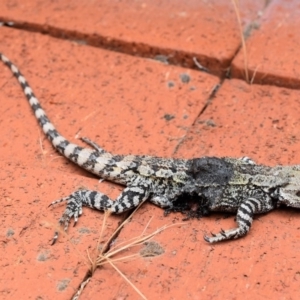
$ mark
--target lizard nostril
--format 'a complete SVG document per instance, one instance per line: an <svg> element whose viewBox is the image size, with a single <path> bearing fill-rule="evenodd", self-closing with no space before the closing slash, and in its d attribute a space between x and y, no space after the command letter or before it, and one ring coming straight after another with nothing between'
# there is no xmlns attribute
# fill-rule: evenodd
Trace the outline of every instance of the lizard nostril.
<svg viewBox="0 0 300 300"><path fill-rule="evenodd" d="M297 191L296 194L296 196L300 197L300 191Z"/></svg>

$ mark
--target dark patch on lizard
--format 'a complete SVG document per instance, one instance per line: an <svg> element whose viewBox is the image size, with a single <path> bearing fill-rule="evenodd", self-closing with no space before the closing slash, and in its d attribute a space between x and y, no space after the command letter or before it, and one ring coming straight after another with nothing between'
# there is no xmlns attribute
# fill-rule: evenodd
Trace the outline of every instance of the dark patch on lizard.
<svg viewBox="0 0 300 300"><path fill-rule="evenodd" d="M52 142L55 138L59 137L60 135L57 131L56 129L50 129L52 130L48 130L47 134L47 138ZM44 118L40 118L39 121L42 126L45 124L49 123L45 121L47 120L47 119L43 117ZM41 122L45 122L44 124Z"/></svg>
<svg viewBox="0 0 300 300"><path fill-rule="evenodd" d="M170 170L174 175L177 171L177 167L176 164L175 164L171 162L167 165L159 164L160 163L154 164L156 163L152 164L151 163L151 167L154 172L156 172L163 169L166 170Z"/></svg>
<svg viewBox="0 0 300 300"><path fill-rule="evenodd" d="M222 158L212 157L205 157L201 158L192 159L188 172L195 180L197 186L203 186L201 187L210 186L226 186L234 174L234 166L229 162Z"/></svg>
<svg viewBox="0 0 300 300"><path fill-rule="evenodd" d="M175 200L172 203L173 206L164 210L164 215L166 216L171 213L174 212L180 212L185 215L184 219L182 220L187 220L191 218L195 218L200 219L201 217L209 215L209 204L207 200L203 197L198 197L200 196L195 193L191 194L185 193L181 195Z"/></svg>
<svg viewBox="0 0 300 300"><path fill-rule="evenodd" d="M76 146L73 150L73 152L69 155L69 159L76 163L77 163L79 154L80 154L83 149L82 147L78 146Z"/></svg>
<svg viewBox="0 0 300 300"><path fill-rule="evenodd" d="M115 155L112 157L112 161L115 163L118 162L122 162L120 161L124 160L124 155Z"/></svg>
<svg viewBox="0 0 300 300"><path fill-rule="evenodd" d="M234 165L223 158L209 157L202 157L204 158L191 159L188 172L195 182L190 187L189 185L185 187L185 193L196 193L200 200L198 201L204 201L203 205L207 207L211 210L211 207L220 201L225 190L234 174Z"/></svg>
<svg viewBox="0 0 300 300"><path fill-rule="evenodd" d="M65 140L61 142L57 145L57 150L62 153L64 153L64 152L66 148L70 143L69 141Z"/></svg>
<svg viewBox="0 0 300 300"><path fill-rule="evenodd" d="M102 154L97 151L93 151L90 155L88 159L82 166L84 168L89 168L89 167L93 169L94 168L96 163L97 163L97 157L98 159L101 155ZM77 158L78 160L78 157Z"/></svg>

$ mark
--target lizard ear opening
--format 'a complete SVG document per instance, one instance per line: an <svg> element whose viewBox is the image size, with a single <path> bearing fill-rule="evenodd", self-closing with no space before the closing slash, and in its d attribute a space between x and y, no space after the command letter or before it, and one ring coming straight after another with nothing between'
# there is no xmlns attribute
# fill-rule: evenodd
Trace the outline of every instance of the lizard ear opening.
<svg viewBox="0 0 300 300"><path fill-rule="evenodd" d="M296 196L300 197L300 190L296 192Z"/></svg>

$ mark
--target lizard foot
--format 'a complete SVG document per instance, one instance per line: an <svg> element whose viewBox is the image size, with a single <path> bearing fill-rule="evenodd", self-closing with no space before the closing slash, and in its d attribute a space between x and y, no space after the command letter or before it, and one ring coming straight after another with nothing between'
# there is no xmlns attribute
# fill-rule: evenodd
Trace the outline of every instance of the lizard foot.
<svg viewBox="0 0 300 300"><path fill-rule="evenodd" d="M209 243L214 243L227 240L236 239L243 236L248 232L243 229L244 228L235 228L228 230L224 231L222 228L219 233L215 234L211 233L212 236L211 237L204 235L204 240Z"/></svg>
<svg viewBox="0 0 300 300"><path fill-rule="evenodd" d="M62 216L59 220L58 223L59 223L59 227L63 227L63 230L66 232L69 226L70 221L73 217L74 219L74 227L78 221L78 217L82 214L82 205L83 205L80 191L76 191L67 197L62 198L58 200L52 202L49 206L52 206L58 203L65 202L67 202L67 206ZM60 231L56 230L53 237L51 246L52 245L54 245L58 238L59 232Z"/></svg>

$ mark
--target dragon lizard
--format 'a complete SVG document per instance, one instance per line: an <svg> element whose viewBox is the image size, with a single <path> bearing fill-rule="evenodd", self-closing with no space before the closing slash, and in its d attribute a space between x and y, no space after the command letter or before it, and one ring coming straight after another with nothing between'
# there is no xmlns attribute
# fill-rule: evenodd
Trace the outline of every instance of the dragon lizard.
<svg viewBox="0 0 300 300"><path fill-rule="evenodd" d="M84 206L103 211L119 214L135 207L147 200L167 211L187 211L186 199L192 198L198 205L196 213L197 216L205 215L209 212L225 212L236 213L236 227L228 230L222 230L218 233L210 236L204 236L205 241L212 243L242 237L249 232L255 214L265 213L283 205L300 209L300 165L270 167L256 164L250 159L246 157L238 159L225 157L221 158L213 157L205 157L189 159L181 159L165 158L141 155L114 155L106 151L96 143L86 138L81 139L92 148L83 147L70 142L58 132L47 116L26 80L15 65L5 56L0 53L0 57L3 63L7 65L20 84L37 119L44 133L57 151L80 167L102 178L126 186L122 192L115 201L100 192L83 189L74 192L69 196L53 202L50 205L65 201L67 203L65 211L59 220L59 224L66 231L72 217L76 224ZM55 232L53 243L57 240L59 232Z"/></svg>

